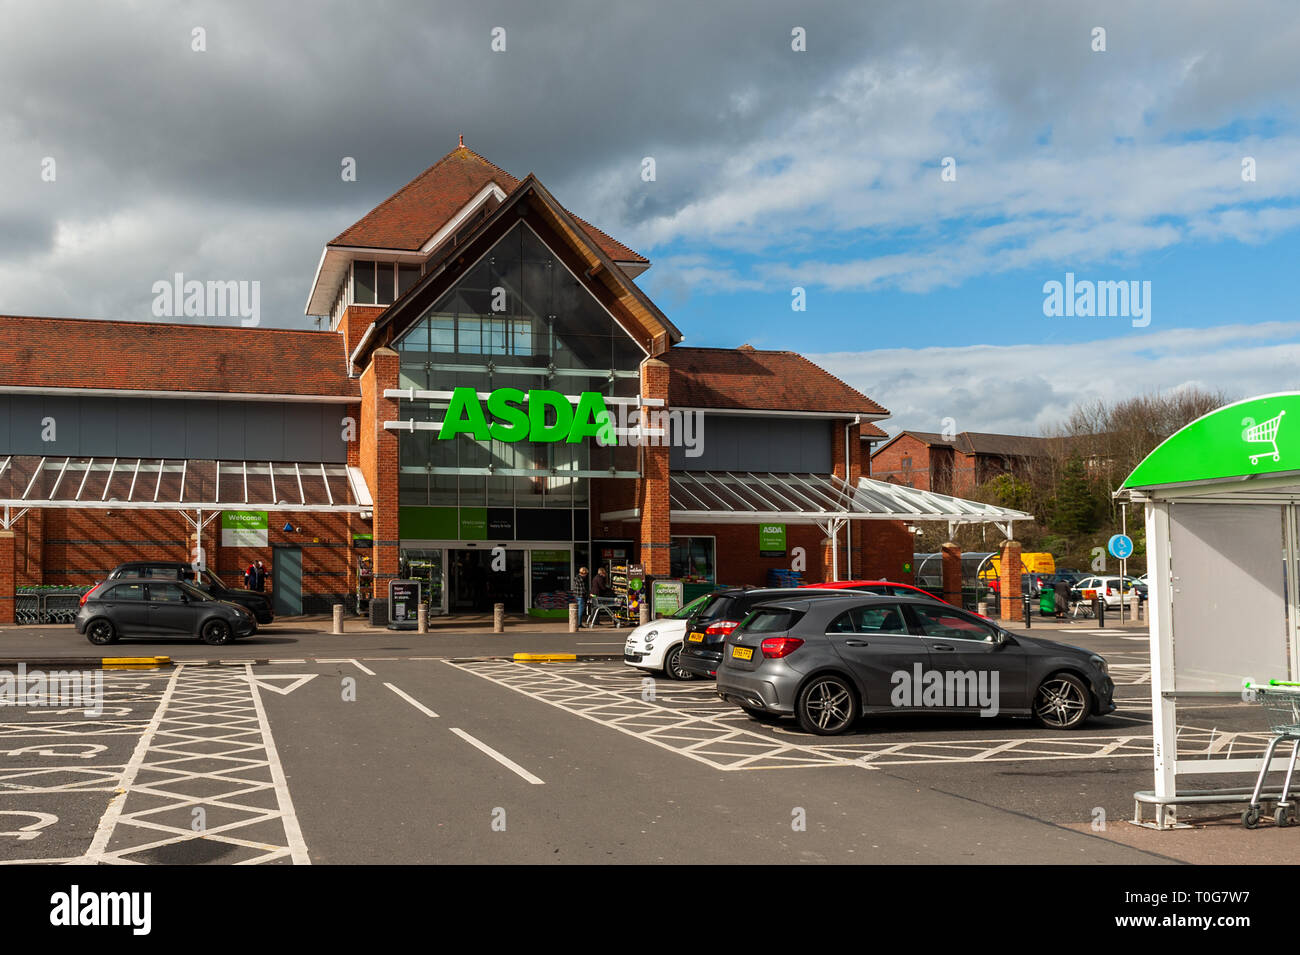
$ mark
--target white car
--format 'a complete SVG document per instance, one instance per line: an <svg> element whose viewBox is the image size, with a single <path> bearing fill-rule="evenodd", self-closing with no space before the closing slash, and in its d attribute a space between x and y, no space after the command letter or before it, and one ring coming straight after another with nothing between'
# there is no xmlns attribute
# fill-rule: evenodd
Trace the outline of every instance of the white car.
<svg viewBox="0 0 1300 955"><path fill-rule="evenodd" d="M1081 592L1086 589L1096 590L1108 609L1117 609L1121 601L1120 582L1120 576L1094 576L1079 581L1072 587L1073 591ZM1123 585L1123 593L1126 598L1134 586L1146 582L1130 577L1125 577Z"/></svg>
<svg viewBox="0 0 1300 955"><path fill-rule="evenodd" d="M691 602L671 616L652 621L635 629L628 635L624 650L624 664L646 671L659 672L672 679L681 680L694 679L693 674L681 668L678 661L683 642L688 617L706 600L707 595Z"/></svg>

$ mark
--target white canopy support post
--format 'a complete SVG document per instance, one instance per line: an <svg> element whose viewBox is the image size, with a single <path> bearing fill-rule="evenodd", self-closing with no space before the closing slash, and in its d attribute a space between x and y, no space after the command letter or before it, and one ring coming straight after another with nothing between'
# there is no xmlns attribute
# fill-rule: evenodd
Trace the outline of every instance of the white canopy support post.
<svg viewBox="0 0 1300 955"><path fill-rule="evenodd" d="M958 523L954 521L948 521L948 535L947 539L950 541L954 540L955 533Z"/></svg>
<svg viewBox="0 0 1300 955"><path fill-rule="evenodd" d="M1145 509L1149 580L1151 584L1149 600L1149 626L1154 772L1154 792L1158 798L1175 796L1177 730L1175 701L1172 695L1174 684L1171 559L1168 502L1148 502ZM1166 808L1157 805L1157 828L1164 828Z"/></svg>

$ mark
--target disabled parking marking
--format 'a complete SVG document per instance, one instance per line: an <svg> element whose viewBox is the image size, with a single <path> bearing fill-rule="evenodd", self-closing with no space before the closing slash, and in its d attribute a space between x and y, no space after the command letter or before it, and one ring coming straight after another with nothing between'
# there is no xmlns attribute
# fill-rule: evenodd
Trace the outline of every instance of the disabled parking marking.
<svg viewBox="0 0 1300 955"><path fill-rule="evenodd" d="M0 810L0 816L34 817L35 821L11 831L0 831L0 837L12 837L22 841L32 840L38 837L43 829L56 823L59 819L56 815L48 813L20 810Z"/></svg>
<svg viewBox="0 0 1300 955"><path fill-rule="evenodd" d="M1041 729L1029 735L880 741L865 734L822 739L792 727L772 726L769 732L755 731L752 720L739 709L718 699L711 683L654 680L654 700L642 699L643 675L617 664L567 663L532 664L504 661L444 662L537 700L723 770L795 768L841 765L868 768L908 765L1134 758L1151 758L1152 740L1149 731L1044 733ZM1180 726L1179 754L1203 755L1211 731L1200 727ZM1246 733L1233 736L1239 754L1262 749L1268 736ZM1130 664L1120 676L1121 682L1138 683L1150 674L1145 664ZM1123 721L1148 724L1150 720L1127 715Z"/></svg>

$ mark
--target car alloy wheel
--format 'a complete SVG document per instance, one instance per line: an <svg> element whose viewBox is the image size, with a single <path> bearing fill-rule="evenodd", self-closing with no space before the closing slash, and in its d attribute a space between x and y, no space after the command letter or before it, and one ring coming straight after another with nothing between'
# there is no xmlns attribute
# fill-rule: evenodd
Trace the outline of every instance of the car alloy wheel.
<svg viewBox="0 0 1300 955"><path fill-rule="evenodd" d="M93 645L106 645L116 642L117 634L111 622L103 619L99 619L92 622L87 629L87 638Z"/></svg>
<svg viewBox="0 0 1300 955"><path fill-rule="evenodd" d="M694 674L680 665L681 649L680 644L671 649L666 655L664 665L664 671L666 675L675 680L684 681L694 679Z"/></svg>
<svg viewBox="0 0 1300 955"><path fill-rule="evenodd" d="M844 679L830 674L814 678L800 693L797 709L800 724L806 731L819 735L832 735L840 733L849 728L856 719L857 706L853 691Z"/></svg>
<svg viewBox="0 0 1300 955"><path fill-rule="evenodd" d="M1057 674L1044 681L1036 694L1033 708L1034 716L1041 725L1054 729L1071 729L1081 724L1089 714L1089 692L1079 679L1069 674Z"/></svg>
<svg viewBox="0 0 1300 955"><path fill-rule="evenodd" d="M205 624L202 630L202 641L209 645L223 645L230 642L232 635L230 627L222 620L211 620Z"/></svg>

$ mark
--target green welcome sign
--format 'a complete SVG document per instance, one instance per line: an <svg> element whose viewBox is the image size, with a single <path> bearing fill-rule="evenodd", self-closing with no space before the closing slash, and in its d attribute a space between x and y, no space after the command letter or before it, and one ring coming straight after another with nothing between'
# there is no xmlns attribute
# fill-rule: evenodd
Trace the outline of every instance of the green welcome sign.
<svg viewBox="0 0 1300 955"><path fill-rule="evenodd" d="M604 445L616 444L613 422L602 395L597 392L581 392L576 408L559 392L544 390L523 391L515 388L496 389L488 395L486 413L476 390L471 387L456 387L437 439L448 440L465 433L480 441L493 440L512 443L527 440L537 443L578 443L588 437L598 437ZM489 413L494 420L488 423Z"/></svg>
<svg viewBox="0 0 1300 955"><path fill-rule="evenodd" d="M221 546L242 547L264 547L268 545L268 532L269 526L268 511L223 511L221 515Z"/></svg>
<svg viewBox="0 0 1300 955"><path fill-rule="evenodd" d="M1293 392L1263 396L1224 406L1189 424L1164 441L1143 460L1124 482L1124 488L1139 488L1300 470L1300 393Z"/></svg>
<svg viewBox="0 0 1300 955"><path fill-rule="evenodd" d="M786 552L786 524L761 524L759 528L759 544L760 556L767 557L784 557Z"/></svg>

